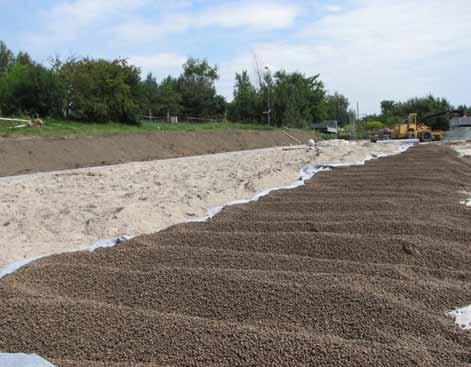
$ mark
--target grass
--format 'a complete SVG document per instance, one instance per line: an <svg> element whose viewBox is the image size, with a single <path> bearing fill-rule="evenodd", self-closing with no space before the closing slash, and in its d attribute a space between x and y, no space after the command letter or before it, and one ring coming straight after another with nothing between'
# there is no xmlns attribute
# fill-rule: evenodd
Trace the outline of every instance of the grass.
<svg viewBox="0 0 471 367"><path fill-rule="evenodd" d="M42 128L28 128L26 127L14 129L8 128L21 123L16 123L0 121L0 136L8 137L21 136L62 137L89 136L99 136L119 134L154 133L165 131L204 131L233 129L254 130L275 130L275 128L266 125L234 123L223 122L217 123L183 123L173 124L143 121L141 126L136 126L117 123L87 123L46 119L46 125Z"/></svg>

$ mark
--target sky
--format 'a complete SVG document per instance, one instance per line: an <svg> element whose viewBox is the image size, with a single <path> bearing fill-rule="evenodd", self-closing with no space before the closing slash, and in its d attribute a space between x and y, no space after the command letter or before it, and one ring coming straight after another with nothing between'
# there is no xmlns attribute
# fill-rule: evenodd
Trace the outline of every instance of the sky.
<svg viewBox="0 0 471 367"><path fill-rule="evenodd" d="M447 98L454 104L471 104L471 0L290 0L244 0L238 1L210 0L0 0L0 38L14 51L28 51L35 60L46 64L50 57L90 56L108 58L125 57L142 69L143 73L151 72L159 79L180 73L182 65L188 57L205 58L212 64L218 65L220 77L217 83L218 92L231 100L235 73L246 69L255 81L255 61L274 70L299 71L308 75L319 74L329 93L337 91L347 96L354 106L358 100L361 113L379 113L380 101L385 99L400 100L430 94Z"/></svg>

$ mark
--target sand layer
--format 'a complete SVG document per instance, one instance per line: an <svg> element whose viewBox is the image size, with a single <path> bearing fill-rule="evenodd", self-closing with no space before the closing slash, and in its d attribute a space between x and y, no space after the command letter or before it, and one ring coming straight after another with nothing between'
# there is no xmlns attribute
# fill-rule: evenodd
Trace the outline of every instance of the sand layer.
<svg viewBox="0 0 471 367"><path fill-rule="evenodd" d="M2 234L0 244L0 267L17 260L85 248L98 240L112 238L122 235L132 235L156 232L171 225L206 215L208 208L219 206L233 200L250 198L258 191L288 185L299 178L299 171L305 165L322 162L352 162L365 159L371 154L391 153L398 150L398 146L387 146L368 143L351 143L339 141L319 143L319 156L315 150L307 151L306 147L277 148L127 164L0 178L0 226Z"/></svg>
<svg viewBox="0 0 471 367"><path fill-rule="evenodd" d="M445 145L450 147L457 151L460 156L464 157L471 158L471 141L456 141L452 142L449 142L445 144Z"/></svg>
<svg viewBox="0 0 471 367"><path fill-rule="evenodd" d="M0 350L8 352L36 352L62 367L113 366L464 366L471 364L471 334L458 331L444 312L471 303L471 211L459 203L471 181L471 164L445 148L430 145L413 148L404 154L373 161L364 166L322 172L303 187L288 191L275 192L257 202L227 208L210 222L177 225L159 233L138 237L124 245L96 252L56 255L39 261L0 281Z"/></svg>

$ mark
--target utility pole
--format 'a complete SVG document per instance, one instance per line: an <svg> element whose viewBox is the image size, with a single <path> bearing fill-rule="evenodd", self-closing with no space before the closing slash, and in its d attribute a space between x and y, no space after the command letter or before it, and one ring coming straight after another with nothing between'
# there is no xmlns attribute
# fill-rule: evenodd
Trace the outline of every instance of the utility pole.
<svg viewBox="0 0 471 367"><path fill-rule="evenodd" d="M268 105L267 114L268 126L271 126L271 72L269 67L268 66L264 66L267 71L270 78L269 82L267 82L267 95L268 93L267 104Z"/></svg>
<svg viewBox="0 0 471 367"><path fill-rule="evenodd" d="M359 103L357 100L356 109L356 113L353 120L353 132L354 140L358 139L357 138L357 122L359 122Z"/></svg>

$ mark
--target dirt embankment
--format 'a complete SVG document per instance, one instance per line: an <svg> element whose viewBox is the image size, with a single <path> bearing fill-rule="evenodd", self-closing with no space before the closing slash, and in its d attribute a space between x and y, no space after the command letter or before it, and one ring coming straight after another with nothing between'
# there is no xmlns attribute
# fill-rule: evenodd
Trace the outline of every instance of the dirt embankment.
<svg viewBox="0 0 471 367"><path fill-rule="evenodd" d="M370 162L363 166L321 173L303 187L273 193L257 202L227 208L210 222L178 225L156 234L141 236L124 245L92 253L62 254L43 259L0 281L0 350L7 352L36 352L60 366L267 366L469 366L471 359L471 334L456 330L453 321L445 316L445 311L469 304L471 299L471 229L471 211L460 203L471 180L471 165L447 149L437 146L422 146L401 155Z"/></svg>
<svg viewBox="0 0 471 367"><path fill-rule="evenodd" d="M120 135L97 137L63 138L0 138L0 176L6 176L49 171L116 164L126 162L145 161L244 150L296 144L296 142L281 131L267 131L223 130L225 131L195 132L167 132L148 134ZM289 134L304 143L315 136L313 132L290 131Z"/></svg>

